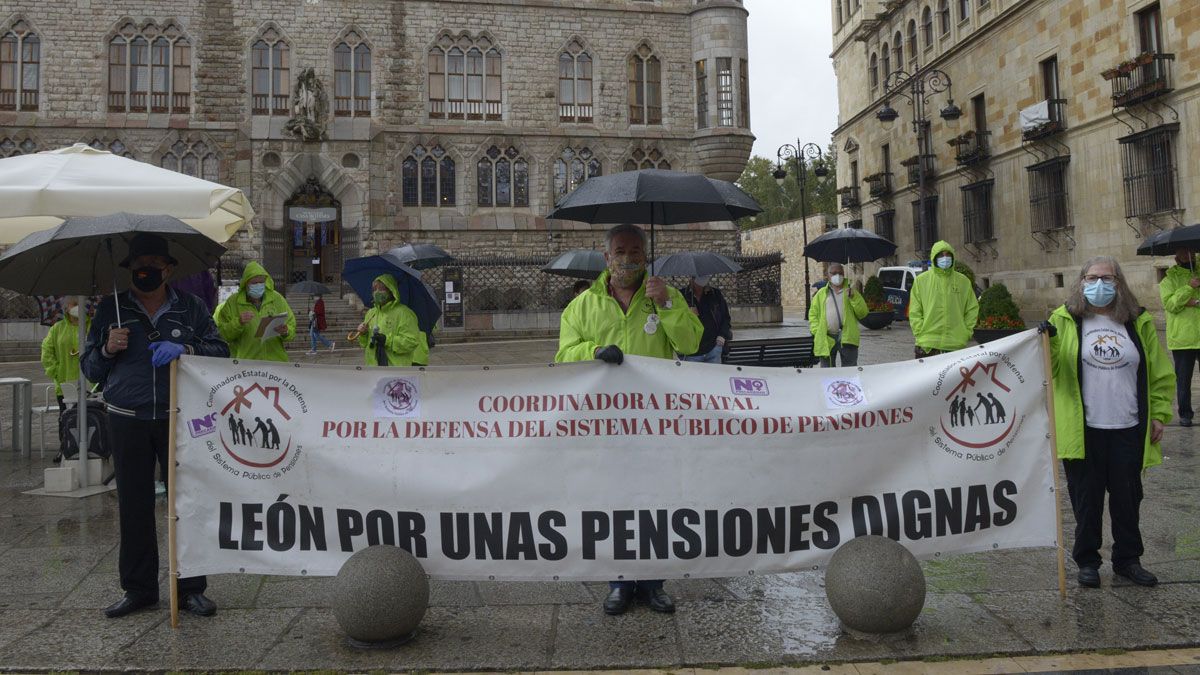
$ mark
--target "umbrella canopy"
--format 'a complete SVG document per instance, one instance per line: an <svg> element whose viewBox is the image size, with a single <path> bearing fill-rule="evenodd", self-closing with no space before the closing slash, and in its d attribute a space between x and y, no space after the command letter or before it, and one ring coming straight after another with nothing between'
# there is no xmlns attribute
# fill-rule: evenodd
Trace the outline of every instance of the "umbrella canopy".
<svg viewBox="0 0 1200 675"><path fill-rule="evenodd" d="M181 219L215 241L224 242L253 217L254 212L246 196L239 190L92 148L83 143L70 147L0 160L0 244L11 244L34 232L51 229L69 217L99 215L120 212L144 214L167 214Z"/></svg>
<svg viewBox="0 0 1200 675"><path fill-rule="evenodd" d="M398 260L416 270L421 270L448 264L456 260L447 251L433 244L418 243L414 244L408 244L391 249L387 253L395 255Z"/></svg>
<svg viewBox="0 0 1200 675"><path fill-rule="evenodd" d="M804 249L804 256L817 261L846 263L872 261L895 254L897 246L886 238L869 231L853 228L844 228L828 232L812 240Z"/></svg>
<svg viewBox="0 0 1200 675"><path fill-rule="evenodd" d="M0 255L0 286L29 295L91 295L116 288L128 288L131 280L129 270L117 265L129 254L129 243L137 233L152 233L167 239L169 254L177 260L175 277L184 277L213 267L225 248L175 217L161 215L153 216L118 213L107 216L91 218L71 218L54 228L33 233Z"/></svg>
<svg viewBox="0 0 1200 675"><path fill-rule="evenodd" d="M400 295L400 301L411 309L417 316L420 329L426 333L432 330L441 314L441 308L433 292L422 280L419 272L405 264L390 252L384 254L350 259L345 262L342 273L343 278L367 306L371 306L373 302L371 285L375 278L382 274L391 274L396 278Z"/></svg>
<svg viewBox="0 0 1200 675"><path fill-rule="evenodd" d="M589 249L573 249L560 254L542 267L541 271L551 274L579 279L594 280L608 267L601 252Z"/></svg>
<svg viewBox="0 0 1200 675"><path fill-rule="evenodd" d="M694 277L739 272L742 268L739 264L724 255L705 251L686 251L666 255L650 264L650 273L657 276L687 276Z"/></svg>
<svg viewBox="0 0 1200 675"><path fill-rule="evenodd" d="M64 308L67 302L67 297L62 295L40 295L35 297L38 306L40 326L52 326L63 318ZM103 298L102 294L86 298L86 312L88 316L93 316L97 307Z"/></svg>
<svg viewBox="0 0 1200 675"><path fill-rule="evenodd" d="M325 285L311 280L307 280L287 285L287 290L290 292L313 295L324 295L331 294L332 291Z"/></svg>
<svg viewBox="0 0 1200 675"><path fill-rule="evenodd" d="M1195 251L1200 251L1200 223L1192 225L1161 231L1147 238L1137 249L1137 255L1173 255L1178 247L1183 247Z"/></svg>

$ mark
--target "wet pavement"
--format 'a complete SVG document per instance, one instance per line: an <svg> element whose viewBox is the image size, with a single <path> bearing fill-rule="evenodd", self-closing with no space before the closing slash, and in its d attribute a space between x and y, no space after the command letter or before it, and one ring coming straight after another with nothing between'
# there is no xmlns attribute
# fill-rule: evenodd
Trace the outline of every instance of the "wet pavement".
<svg viewBox="0 0 1200 675"><path fill-rule="evenodd" d="M23 495L22 491L39 487L54 450L38 458L36 420L33 458L13 456L8 444L8 391L0 392L0 575L0 669L15 670L509 670L652 668L686 672L691 668L857 662L858 669L832 666L837 672L867 672L867 662L913 661L940 672L983 672L984 658L1068 652L1182 648L1200 645L1200 464L1193 430L1171 425L1166 432L1164 465L1146 473L1142 515L1146 565L1163 583L1151 589L1133 586L1102 568L1102 589L1078 589L1068 561L1068 598L1059 600L1054 551L1031 549L968 555L924 564L929 590L926 606L910 635L893 641L868 642L843 634L825 599L821 572L709 580L667 581L679 607L675 615L658 615L641 606L620 617L606 617L599 608L607 586L593 583L433 582L430 608L415 642L394 651L357 652L345 644L326 597L330 579L231 575L209 577L209 596L221 607L216 617L205 619L182 614L179 631L170 629L166 608L109 621L99 610L118 598L116 500L113 493L78 499ZM440 345L431 354L433 365L537 363L553 359L554 340ZM863 364L911 358L911 337L905 323L864 335L860 359ZM764 337L806 332L794 319L783 326L739 331L738 337ZM0 364L0 372L46 382L38 364ZM339 351L300 359L356 364L362 352ZM49 447L56 446L55 419L50 417ZM1069 505L1063 504L1068 535L1072 528ZM1004 664L989 672L1029 670ZM1115 662L1085 667L1112 668L1130 665ZM942 663L959 657L975 657L975 661Z"/></svg>

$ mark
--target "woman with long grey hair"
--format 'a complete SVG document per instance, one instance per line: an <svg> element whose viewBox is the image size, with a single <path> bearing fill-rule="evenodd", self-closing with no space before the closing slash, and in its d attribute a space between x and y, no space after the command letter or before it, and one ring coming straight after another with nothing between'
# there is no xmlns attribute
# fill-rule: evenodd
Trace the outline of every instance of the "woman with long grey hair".
<svg viewBox="0 0 1200 675"><path fill-rule="evenodd" d="M1085 587L1099 587L1104 500L1107 491L1112 525L1112 564L1114 573L1142 586L1156 586L1158 578L1139 564L1144 550L1138 522L1142 494L1141 471L1162 462L1161 440L1165 423L1170 421L1175 376L1169 357L1160 342L1151 315L1142 308L1129 287L1117 260L1101 255L1085 262L1065 304L1056 309L1038 329L1050 334L1058 455L1064 465L1076 526L1072 556L1078 567L1078 583Z"/></svg>

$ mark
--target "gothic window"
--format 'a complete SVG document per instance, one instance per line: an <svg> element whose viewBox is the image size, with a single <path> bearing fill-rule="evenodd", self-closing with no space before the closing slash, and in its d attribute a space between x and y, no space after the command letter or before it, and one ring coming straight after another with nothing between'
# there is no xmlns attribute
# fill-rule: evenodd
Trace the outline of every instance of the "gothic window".
<svg viewBox="0 0 1200 675"><path fill-rule="evenodd" d="M930 49L933 45L934 24L933 20L933 16L929 6L925 6L922 11L922 34L925 49Z"/></svg>
<svg viewBox="0 0 1200 675"><path fill-rule="evenodd" d="M725 127L734 127L733 96L733 84L732 59L725 57L716 58L717 66L718 126Z"/></svg>
<svg viewBox="0 0 1200 675"><path fill-rule="evenodd" d="M970 0L959 0L959 21L962 22L970 18Z"/></svg>
<svg viewBox="0 0 1200 675"><path fill-rule="evenodd" d="M125 23L109 42L108 54L109 70L108 108L110 112L188 113L190 109L191 75L191 44L176 24L169 24L160 29L155 23L148 23L139 29L132 23Z"/></svg>
<svg viewBox="0 0 1200 675"><path fill-rule="evenodd" d="M372 64L370 48L357 33L352 31L334 48L334 115L341 116L370 117L371 113L371 72Z"/></svg>
<svg viewBox="0 0 1200 675"><path fill-rule="evenodd" d="M401 163L401 181L402 205L408 207L438 207L455 205L455 162L439 144L428 151L422 146L418 145Z"/></svg>
<svg viewBox="0 0 1200 675"><path fill-rule="evenodd" d="M907 48L909 61L916 63L917 53L917 25L915 20L910 20L907 27Z"/></svg>
<svg viewBox="0 0 1200 675"><path fill-rule="evenodd" d="M592 95L593 73L593 59L578 40L573 40L559 56L559 94L560 122L591 122L593 118L593 100Z"/></svg>
<svg viewBox="0 0 1200 675"><path fill-rule="evenodd" d="M272 28L267 28L252 46L251 69L252 115L289 115L290 83L290 48L279 32Z"/></svg>
<svg viewBox="0 0 1200 675"><path fill-rule="evenodd" d="M739 59L739 111L742 128L750 128L750 115L748 73L748 61L745 59Z"/></svg>
<svg viewBox="0 0 1200 675"><path fill-rule="evenodd" d="M630 124L639 125L662 124L661 62L650 47L643 42L629 58L628 65Z"/></svg>
<svg viewBox="0 0 1200 675"><path fill-rule="evenodd" d="M183 140L178 140L163 155L160 161L160 166L164 168L191 176L218 183L219 175L219 159L213 150L203 141L187 142Z"/></svg>
<svg viewBox="0 0 1200 675"><path fill-rule="evenodd" d="M526 161L514 147L510 146L503 151L493 144L477 164L477 205L483 207L528 207L528 165Z"/></svg>
<svg viewBox="0 0 1200 675"><path fill-rule="evenodd" d="M893 56L894 66L896 70L900 71L904 70L904 52L901 32L897 31L894 36L893 41Z"/></svg>
<svg viewBox="0 0 1200 675"><path fill-rule="evenodd" d="M18 141L9 137L2 137L0 140L0 158L4 158L27 154L31 154L37 151L36 143L28 138Z"/></svg>
<svg viewBox="0 0 1200 675"><path fill-rule="evenodd" d="M14 111L19 110L32 111L38 109L38 98L40 83L40 41L38 37L24 21L17 21L11 28L0 34L0 110Z"/></svg>
<svg viewBox="0 0 1200 675"><path fill-rule="evenodd" d="M877 54L872 53L869 59L869 77L870 89L875 90L878 86L879 82L878 61Z"/></svg>
<svg viewBox="0 0 1200 675"><path fill-rule="evenodd" d="M93 138L88 145L94 149L108 151L116 155L133 159L133 155L128 149L123 142L118 139L112 141L106 144L106 143L97 138Z"/></svg>
<svg viewBox="0 0 1200 675"><path fill-rule="evenodd" d="M566 148L554 164L554 185L556 202L574 190L588 178L602 175L602 166L600 161L588 147L578 149Z"/></svg>
<svg viewBox="0 0 1200 675"><path fill-rule="evenodd" d="M949 0L939 0L938 11L940 35L945 36L949 34L951 27L951 16Z"/></svg>
<svg viewBox="0 0 1200 675"><path fill-rule="evenodd" d="M707 80L707 60L700 60L695 62L696 94L696 123L697 129L704 129L708 127L708 103Z"/></svg>
<svg viewBox="0 0 1200 675"><path fill-rule="evenodd" d="M671 170L671 165L662 155L658 149L652 149L648 152L639 148L633 151L630 158L626 160L623 166L623 170L628 171L643 169L658 169Z"/></svg>
<svg viewBox="0 0 1200 675"><path fill-rule="evenodd" d="M887 76L892 72L891 63L889 52L889 47L887 43L883 43L880 53L881 59L881 69L882 67L881 76L886 80Z"/></svg>
<svg viewBox="0 0 1200 675"><path fill-rule="evenodd" d="M427 56L428 78L429 116L436 119L502 120L502 55L489 38L482 35L473 39L464 33L456 39L447 34L442 35L435 46L430 49Z"/></svg>

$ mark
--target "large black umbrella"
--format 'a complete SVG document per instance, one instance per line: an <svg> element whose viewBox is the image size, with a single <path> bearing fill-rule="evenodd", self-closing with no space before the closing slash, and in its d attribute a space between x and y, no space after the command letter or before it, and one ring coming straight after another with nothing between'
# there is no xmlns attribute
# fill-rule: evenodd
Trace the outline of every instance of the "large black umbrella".
<svg viewBox="0 0 1200 675"><path fill-rule="evenodd" d="M650 228L650 259L654 258L655 226L714 221L734 220L761 212L761 208L755 200L734 184L696 174L655 169L644 169L589 178L563 199L547 217L596 224L648 224Z"/></svg>
<svg viewBox="0 0 1200 675"><path fill-rule="evenodd" d="M804 249L804 256L820 262L834 262L843 263L872 261L895 254L897 248L895 244L887 239L870 231L853 228L844 228L827 232L812 240Z"/></svg>
<svg viewBox="0 0 1200 675"><path fill-rule="evenodd" d="M604 256L601 252L589 249L572 249L557 256L540 269L541 271L551 274L581 279L594 280L606 269L607 265Z"/></svg>
<svg viewBox="0 0 1200 675"><path fill-rule="evenodd" d="M387 253L393 255L400 262L414 269L421 270L451 263L455 260L447 251L433 244L418 243L414 244L408 244L390 249Z"/></svg>
<svg viewBox="0 0 1200 675"><path fill-rule="evenodd" d="M739 272L743 268L738 263L721 254L705 251L686 251L669 254L660 259L655 260L650 266L650 273L657 276L687 276L694 277Z"/></svg>
<svg viewBox="0 0 1200 675"><path fill-rule="evenodd" d="M1178 247L1183 247L1195 251L1200 251L1200 223L1192 225L1161 231L1147 238L1136 250L1138 255L1173 255Z"/></svg>

